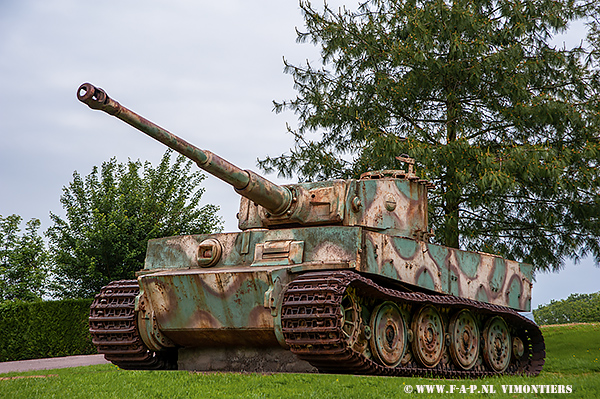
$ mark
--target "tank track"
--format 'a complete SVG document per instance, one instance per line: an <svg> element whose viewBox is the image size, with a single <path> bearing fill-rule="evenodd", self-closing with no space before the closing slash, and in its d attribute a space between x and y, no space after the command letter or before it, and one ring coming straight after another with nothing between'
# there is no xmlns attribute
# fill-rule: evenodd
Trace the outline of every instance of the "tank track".
<svg viewBox="0 0 600 399"><path fill-rule="evenodd" d="M139 286L137 280L122 280L112 282L103 288L95 297L90 309L89 326L93 344L97 346L98 352L105 355L105 359L123 369L134 370L168 370L177 368L177 351L156 352L149 350L142 340L138 332L137 321L135 310L135 299L139 292Z"/></svg>
<svg viewBox="0 0 600 399"><path fill-rule="evenodd" d="M332 272L311 272L301 275L290 283L284 294L281 313L282 333L288 346L300 359L308 361L321 372L382 375L387 376L424 376L428 377L473 378L502 374L538 375L545 361L545 345L540 329L535 323L509 308L448 295L433 295L417 292L406 292L383 287L356 272L346 270ZM412 317L418 309L427 304L441 310L442 318L448 319L452 313L466 308L481 321L499 315L505 320L512 335L520 337L523 343L523 354L518 358L513 355L508 367L501 373L486 365L480 353L477 363L468 370L456 366L450 358L447 342L449 337L444 336L444 357L435 367L426 367L416 360L411 348L397 366L390 367L373 359L372 349L357 351L356 346L348 343L348 335L342 330L344 323L341 307L343 299L349 289L365 300L373 303L390 301L395 303ZM411 344L407 342L408 349Z"/></svg>

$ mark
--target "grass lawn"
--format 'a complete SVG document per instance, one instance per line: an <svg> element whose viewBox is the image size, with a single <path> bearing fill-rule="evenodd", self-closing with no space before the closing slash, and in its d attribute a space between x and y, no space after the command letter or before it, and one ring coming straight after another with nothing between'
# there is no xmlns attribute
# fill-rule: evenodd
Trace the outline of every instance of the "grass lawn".
<svg viewBox="0 0 600 399"><path fill-rule="evenodd" d="M220 398L342 398L457 397L467 393L469 397L480 397L507 398L564 396L570 398L600 398L600 323L542 327L547 349L547 359L543 372L537 377L498 377L473 380L444 380L438 379L307 374L275 374L269 375L226 373L195 373L184 371L125 371L111 365L104 365L64 369L0 374L0 398ZM534 389L548 391L553 389L571 393L559 394L533 393ZM428 389L434 392L427 394Z"/></svg>

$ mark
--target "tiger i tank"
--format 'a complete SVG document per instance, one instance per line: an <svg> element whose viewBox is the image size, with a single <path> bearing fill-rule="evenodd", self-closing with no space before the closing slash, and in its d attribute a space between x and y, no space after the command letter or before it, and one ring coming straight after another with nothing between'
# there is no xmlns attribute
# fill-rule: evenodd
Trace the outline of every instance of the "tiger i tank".
<svg viewBox="0 0 600 399"><path fill-rule="evenodd" d="M366 172L358 179L323 181L279 186L249 170L243 170L212 153L196 147L120 105L100 89L86 82L78 88L77 98L93 109L105 111L193 160L200 168L233 186L241 198L238 217L240 232L177 236L149 240L144 268L138 272L136 280L113 281L96 296L89 315L91 336L99 352L123 369L175 369L178 364L178 355L194 348L257 348L275 353L286 352L299 362L307 362L320 372L406 376L475 377L499 374L539 375L545 360L545 344L539 327L519 312L531 311L532 266L485 253L467 251L429 243L427 193L433 184L416 176L411 158L400 158L408 169Z"/></svg>

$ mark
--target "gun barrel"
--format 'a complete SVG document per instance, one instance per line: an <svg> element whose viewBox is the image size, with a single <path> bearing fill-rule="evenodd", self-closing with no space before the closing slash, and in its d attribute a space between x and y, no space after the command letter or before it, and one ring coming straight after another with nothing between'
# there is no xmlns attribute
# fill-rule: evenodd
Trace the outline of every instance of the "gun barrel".
<svg viewBox="0 0 600 399"><path fill-rule="evenodd" d="M120 119L130 125L192 160L202 169L220 179L233 186L237 192L265 208L275 215L283 214L290 208L292 201L292 195L289 189L275 184L250 170L243 170L209 151L200 149L132 111L110 98L103 89L96 87L89 83L84 83L79 88L77 94L78 99L93 109L101 110Z"/></svg>

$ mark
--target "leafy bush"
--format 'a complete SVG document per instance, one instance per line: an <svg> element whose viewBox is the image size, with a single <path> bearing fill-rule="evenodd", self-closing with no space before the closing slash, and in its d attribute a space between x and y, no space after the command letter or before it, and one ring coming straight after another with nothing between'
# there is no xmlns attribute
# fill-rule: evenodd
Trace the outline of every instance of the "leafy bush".
<svg viewBox="0 0 600 399"><path fill-rule="evenodd" d="M116 158L103 162L100 168L94 167L91 173L83 178L76 171L70 184L63 188L63 194L60 199L66 214L65 220L51 212L51 218L54 223L47 231L54 276L52 288L61 298L80 298L91 297L111 281L135 278L135 273L144 267L148 239L177 235L209 233L220 230L222 222L217 213L219 207L212 205L199 206L204 189L199 185L206 177L198 171L192 171L193 163L179 155L174 162L169 161L172 151L166 151L158 167L153 167L149 162L129 161L125 164L117 162Z"/></svg>
<svg viewBox="0 0 600 399"><path fill-rule="evenodd" d="M40 300L44 294L48 271L48 254L42 238L38 233L41 222L37 219L32 219L26 223L26 231L22 234L20 226L22 220L21 216L14 214L6 217L0 216L0 302L8 300L16 300L31 301Z"/></svg>
<svg viewBox="0 0 600 399"><path fill-rule="evenodd" d="M91 338L88 331L88 316L92 299L71 299L69 300L38 302L8 301L0 304L0 361L9 361L97 353L91 342Z"/></svg>
<svg viewBox="0 0 600 399"><path fill-rule="evenodd" d="M540 325L574 323L600 322L600 292L590 294L572 294L566 299L558 301L552 301L547 305L539 306L533 313L535 321Z"/></svg>

